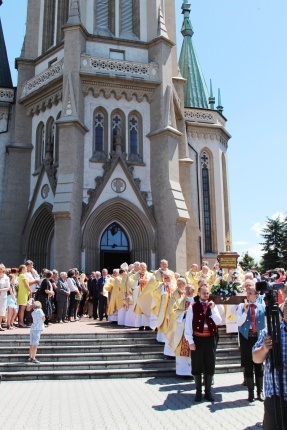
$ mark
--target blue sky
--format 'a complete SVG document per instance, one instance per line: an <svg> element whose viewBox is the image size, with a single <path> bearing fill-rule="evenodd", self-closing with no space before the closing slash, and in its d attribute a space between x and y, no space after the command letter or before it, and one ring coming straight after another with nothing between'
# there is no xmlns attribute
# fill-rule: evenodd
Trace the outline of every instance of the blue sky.
<svg viewBox="0 0 287 430"><path fill-rule="evenodd" d="M214 94L220 86L224 110L224 114L228 120L227 127L232 136L228 149L230 196L231 202L233 250L240 254L247 251L258 260L260 255L260 229L268 217L286 214L285 191L286 140L284 125L286 120L287 86L286 72L287 68L287 27L286 23L287 9L287 0L276 0L276 4L268 0L211 0L199 1L191 0L191 17L194 33L193 40L207 84L212 78ZM17 74L14 70L14 58L20 54L24 36L27 0L4 0L0 12L14 84L16 85ZM181 8L182 0L175 0L177 11L177 40L179 54L182 40L180 32L182 21Z"/></svg>

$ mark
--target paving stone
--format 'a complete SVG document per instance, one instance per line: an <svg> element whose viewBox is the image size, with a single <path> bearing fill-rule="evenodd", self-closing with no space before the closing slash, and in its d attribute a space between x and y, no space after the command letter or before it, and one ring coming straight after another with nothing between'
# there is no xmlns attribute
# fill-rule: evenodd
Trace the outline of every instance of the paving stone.
<svg viewBox="0 0 287 430"><path fill-rule="evenodd" d="M1 400L1 418L4 430L39 430L51 430L56 428L60 430L73 430L90 429L103 430L107 429L120 430L159 430L175 430L185 428L187 423L198 430L212 429L217 430L241 430L251 428L256 430L256 424L262 420L263 412L263 406L262 402L256 402L251 405L245 400L247 393L246 388L241 386L242 378L242 373L216 374L215 385L212 390L220 401L213 404L209 402L194 403L194 384L180 380L175 377L167 378L114 379L102 380L83 380L4 382L0 384Z"/></svg>

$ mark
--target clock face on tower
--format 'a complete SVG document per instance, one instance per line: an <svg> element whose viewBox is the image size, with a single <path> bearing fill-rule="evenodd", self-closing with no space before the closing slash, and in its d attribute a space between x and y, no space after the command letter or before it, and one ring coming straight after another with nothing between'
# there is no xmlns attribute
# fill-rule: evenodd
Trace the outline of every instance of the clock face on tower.
<svg viewBox="0 0 287 430"><path fill-rule="evenodd" d="M43 185L43 186L41 190L41 195L43 199L46 199L48 196L50 189L49 185L47 184Z"/></svg>

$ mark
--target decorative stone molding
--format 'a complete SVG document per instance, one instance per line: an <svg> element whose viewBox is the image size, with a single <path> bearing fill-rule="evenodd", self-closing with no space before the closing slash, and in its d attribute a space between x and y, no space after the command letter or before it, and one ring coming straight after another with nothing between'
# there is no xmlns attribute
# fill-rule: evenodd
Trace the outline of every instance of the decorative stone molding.
<svg viewBox="0 0 287 430"><path fill-rule="evenodd" d="M216 140L223 144L226 149L228 146L228 138L225 137L225 133L221 132L221 130L199 129L201 130L190 130L189 128L188 132L191 137L195 139Z"/></svg>
<svg viewBox="0 0 287 430"><path fill-rule="evenodd" d="M28 117L30 115L38 115L41 111L45 111L47 108L51 108L53 104L54 105L57 105L62 99L62 91L58 91L44 99L31 106L28 107L27 112Z"/></svg>
<svg viewBox="0 0 287 430"><path fill-rule="evenodd" d="M63 70L64 58L57 63L53 65L49 68L43 72L31 79L23 83L22 88L22 92L21 96L22 98L28 95L34 91L47 84L47 83L52 81L62 75L63 75Z"/></svg>
<svg viewBox="0 0 287 430"><path fill-rule="evenodd" d="M148 193L140 190L141 184L141 180L138 178L134 178L133 174L134 172L134 166L130 165L128 161L126 161L126 154L124 153L120 155L113 152L111 154L111 158L105 162L102 166L104 172L103 176L97 176L95 179L95 188L88 189L87 193L88 197L88 203L83 202L82 219L92 204L95 197L100 194L102 188L105 184L105 180L109 174L109 173L118 161L119 157L123 161L129 173L131 178L134 182L135 185L139 191L145 203L147 203Z"/></svg>
<svg viewBox="0 0 287 430"><path fill-rule="evenodd" d="M9 106L1 106L0 104L0 133L4 133L8 131L9 112Z"/></svg>
<svg viewBox="0 0 287 430"><path fill-rule="evenodd" d="M57 184L57 168L53 164L53 160L50 158L46 158L43 162L45 170L47 174L49 181L50 185L54 195L55 195L56 188Z"/></svg>
<svg viewBox="0 0 287 430"><path fill-rule="evenodd" d="M81 55L81 67L80 71L82 72L94 74L96 73L99 74L119 75L126 78L130 78L139 77L145 80L159 80L159 66L155 63L147 63L135 62L105 58L97 57L93 57L86 55Z"/></svg>
<svg viewBox="0 0 287 430"><path fill-rule="evenodd" d="M224 128L226 124L226 122L221 116L218 112L209 110L201 110L189 108L184 110L184 112L185 120L193 122L201 123L218 124L222 125Z"/></svg>
<svg viewBox="0 0 287 430"><path fill-rule="evenodd" d="M135 97L138 102L142 102L145 96L147 100L150 104L153 99L154 89L149 88L145 88L137 86L117 84L115 81L111 83L107 82L93 81L89 81L83 80L83 91L86 96L91 91L96 99L102 93L107 100L111 97L112 93L118 101L123 97L125 97L127 101L131 101Z"/></svg>
<svg viewBox="0 0 287 430"><path fill-rule="evenodd" d="M11 103L15 102L14 101L14 97L15 93L14 89L0 88L0 102Z"/></svg>

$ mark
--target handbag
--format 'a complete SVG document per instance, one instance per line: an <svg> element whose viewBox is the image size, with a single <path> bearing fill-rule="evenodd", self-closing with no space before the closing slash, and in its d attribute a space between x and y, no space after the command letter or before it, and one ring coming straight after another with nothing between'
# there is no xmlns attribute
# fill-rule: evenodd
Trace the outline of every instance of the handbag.
<svg viewBox="0 0 287 430"><path fill-rule="evenodd" d="M35 299L31 298L27 301L26 310L29 312L33 310L34 303L34 300Z"/></svg>

